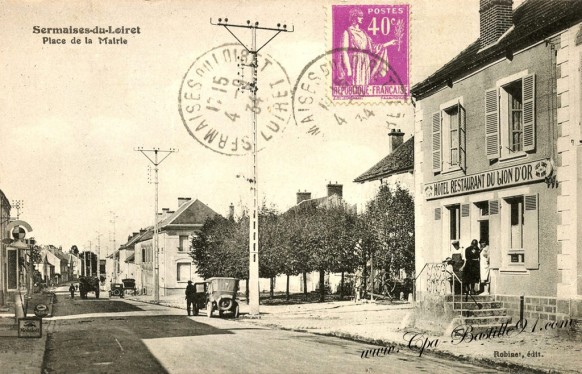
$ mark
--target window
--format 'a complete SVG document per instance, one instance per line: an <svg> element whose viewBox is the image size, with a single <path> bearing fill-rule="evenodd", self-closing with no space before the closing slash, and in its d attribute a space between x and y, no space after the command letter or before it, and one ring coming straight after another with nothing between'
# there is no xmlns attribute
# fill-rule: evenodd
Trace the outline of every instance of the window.
<svg viewBox="0 0 582 374"><path fill-rule="evenodd" d="M190 238L186 235L180 235L179 238L179 246L178 250L181 251L188 251L190 248L190 244L188 238Z"/></svg>
<svg viewBox="0 0 582 374"><path fill-rule="evenodd" d="M466 164L466 115L460 99L455 99L440 106L440 110L432 115L432 154L433 172L437 173L442 171L446 172L460 169L465 170Z"/></svg>
<svg viewBox="0 0 582 374"><path fill-rule="evenodd" d="M539 235L538 218L538 199L537 195L523 195L504 198L501 211L501 240L500 245L505 251L503 262L507 269L512 269L517 266L526 269L539 269L538 239Z"/></svg>
<svg viewBox="0 0 582 374"><path fill-rule="evenodd" d="M448 207L449 211L449 218L450 236L450 240L460 240L461 222L460 209L460 205L454 205Z"/></svg>
<svg viewBox="0 0 582 374"><path fill-rule="evenodd" d="M449 136L447 144L448 154L448 159L445 160L446 165L444 166L448 165L448 168L457 167L459 166L459 109L457 105L456 105L445 110L445 117L449 131Z"/></svg>
<svg viewBox="0 0 582 374"><path fill-rule="evenodd" d="M506 200L509 208L510 234L509 250L508 252L511 264L524 264L524 244L523 240L524 222L524 212L523 197L519 197Z"/></svg>
<svg viewBox="0 0 582 374"><path fill-rule="evenodd" d="M177 266L177 281L180 282L185 282L191 279L191 264L189 263L178 263Z"/></svg>
<svg viewBox="0 0 582 374"><path fill-rule="evenodd" d="M503 89L507 92L508 106L508 142L509 146L508 148L510 152L521 152L523 149L523 122L522 87L521 80L508 85Z"/></svg>
<svg viewBox="0 0 582 374"><path fill-rule="evenodd" d="M498 87L485 92L485 129L486 151L487 156L490 160L525 155L525 152L535 151L535 75L527 75L526 71L498 82Z"/></svg>

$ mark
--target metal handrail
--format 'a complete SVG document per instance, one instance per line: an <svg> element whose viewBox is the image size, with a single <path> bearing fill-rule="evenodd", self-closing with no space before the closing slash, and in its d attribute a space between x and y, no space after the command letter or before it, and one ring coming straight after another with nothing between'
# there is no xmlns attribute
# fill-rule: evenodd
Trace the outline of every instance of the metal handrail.
<svg viewBox="0 0 582 374"><path fill-rule="evenodd" d="M454 272L448 271L445 267L442 271L447 273L453 277L453 282L451 291L453 302L453 311L455 308L456 297L455 292L455 282L459 282L461 289L460 301L461 317L465 317L462 315L463 303L462 291L463 289L463 282ZM417 300L416 296L417 287L416 285L417 281L429 264L439 265L443 263L425 263L422 269L414 279L413 288L413 292L414 300Z"/></svg>

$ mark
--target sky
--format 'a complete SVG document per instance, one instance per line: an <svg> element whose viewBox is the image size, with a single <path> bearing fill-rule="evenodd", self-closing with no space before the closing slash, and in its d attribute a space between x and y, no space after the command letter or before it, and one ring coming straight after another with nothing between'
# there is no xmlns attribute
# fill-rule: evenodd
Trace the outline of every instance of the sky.
<svg viewBox="0 0 582 374"><path fill-rule="evenodd" d="M251 176L250 157L219 154L201 145L187 133L178 109L178 97L184 77L195 60L211 49L235 40L224 28L211 25L210 18L229 17L231 22L259 21L262 26L286 24L295 31L278 35L263 51L277 61L287 74L291 89L308 63L327 50L330 22L327 13L332 2L294 1L226 1L222 2L174 0L160 1L82 1L0 0L0 62L2 69L0 76L0 188L10 201L24 201L20 217L31 225L37 242L70 248L74 244L81 248L96 247L98 240L102 253L126 241L128 235L153 223L154 185L147 182L152 178L151 163L134 148L179 149L161 164L159 172L159 208L177 209L177 197L198 199L220 214L227 215L229 204L234 203L238 212L249 200L249 184L236 175ZM363 123L352 120L342 126L331 126L329 118L322 118L322 134L310 135L291 118L281 136L258 153L258 184L261 199L283 211L295 204L297 190L312 192L312 197L325 196L328 182L343 184L345 200L362 207L373 195L379 183L354 184L353 180L387 155L389 126L380 114L401 113L396 125L410 138L413 130L413 109L408 103L381 104L371 107L378 115ZM427 77L478 37L478 0L413 0L411 6L410 81L414 84ZM70 44L71 35L65 35L66 45L43 43L43 35L33 33L34 27L60 27L69 26L92 27L99 25L140 27L140 34L125 35L126 45ZM350 114L361 108L344 104L337 111ZM374 2L337 2L333 4L369 4ZM233 62L232 76L238 69Z"/></svg>

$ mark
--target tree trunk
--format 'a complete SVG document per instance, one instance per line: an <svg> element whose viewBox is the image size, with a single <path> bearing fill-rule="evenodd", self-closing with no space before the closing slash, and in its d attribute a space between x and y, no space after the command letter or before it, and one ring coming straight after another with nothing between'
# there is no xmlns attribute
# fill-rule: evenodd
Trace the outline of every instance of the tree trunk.
<svg viewBox="0 0 582 374"><path fill-rule="evenodd" d="M246 288L245 292L246 300L247 305L249 305L249 278L248 278L244 281L246 281Z"/></svg>
<svg viewBox="0 0 582 374"><path fill-rule="evenodd" d="M319 278L320 288L320 302L324 302L325 300L325 272L324 270L320 270Z"/></svg>
<svg viewBox="0 0 582 374"><path fill-rule="evenodd" d="M341 274L340 292L340 299L343 300L344 296L344 271L342 271Z"/></svg>
<svg viewBox="0 0 582 374"><path fill-rule="evenodd" d="M287 274L286 285L286 300L289 300L290 298L290 290L289 292L290 286L290 276L291 275Z"/></svg>
<svg viewBox="0 0 582 374"><path fill-rule="evenodd" d="M275 281L274 277L271 277L270 280L270 293L269 298L272 299L273 299L274 295L274 289Z"/></svg>
<svg viewBox="0 0 582 374"><path fill-rule="evenodd" d="M303 283L304 297L306 301L307 299L307 281L306 277L307 273L305 272L303 272Z"/></svg>

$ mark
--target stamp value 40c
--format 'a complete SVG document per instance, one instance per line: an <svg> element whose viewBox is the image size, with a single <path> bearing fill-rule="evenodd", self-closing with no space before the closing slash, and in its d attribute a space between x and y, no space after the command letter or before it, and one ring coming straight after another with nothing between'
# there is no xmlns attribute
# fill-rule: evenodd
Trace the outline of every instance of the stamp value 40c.
<svg viewBox="0 0 582 374"><path fill-rule="evenodd" d="M331 11L333 52L332 59L332 99L337 100L371 99L406 100L410 97L409 76L409 20L410 8L408 4L396 5L380 5L333 5Z"/></svg>

